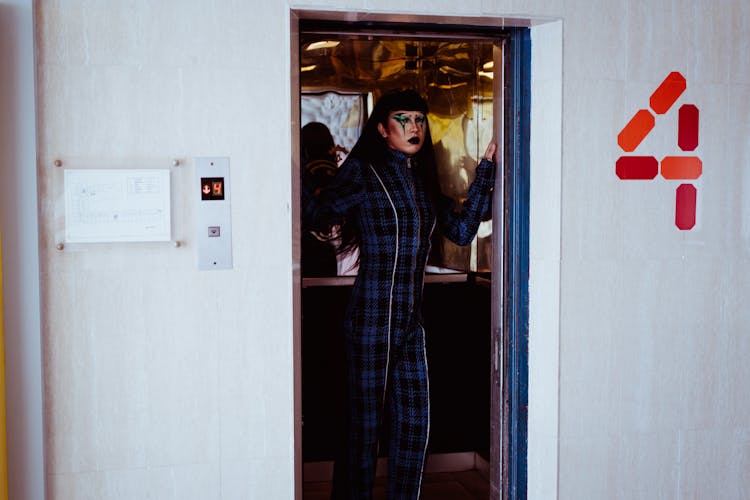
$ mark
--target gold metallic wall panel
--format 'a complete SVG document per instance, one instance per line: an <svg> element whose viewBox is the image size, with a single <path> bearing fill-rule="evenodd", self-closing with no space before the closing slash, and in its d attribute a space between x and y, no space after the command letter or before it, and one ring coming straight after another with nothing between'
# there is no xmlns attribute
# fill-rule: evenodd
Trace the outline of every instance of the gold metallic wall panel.
<svg viewBox="0 0 750 500"><path fill-rule="evenodd" d="M492 137L492 75L493 43L488 40L456 40L361 37L346 35L312 35L303 40L300 56L302 69L300 79L303 93L337 92L346 94L357 93L370 97L370 105L385 92L399 88L414 88L427 98L430 108L429 120L440 182L443 193L454 199L459 208L473 179L477 162ZM430 266L460 271L489 271L491 266L491 223L486 223L481 226L479 236L470 246L460 247L440 236L434 240ZM335 138L337 124L331 119L327 124Z"/></svg>

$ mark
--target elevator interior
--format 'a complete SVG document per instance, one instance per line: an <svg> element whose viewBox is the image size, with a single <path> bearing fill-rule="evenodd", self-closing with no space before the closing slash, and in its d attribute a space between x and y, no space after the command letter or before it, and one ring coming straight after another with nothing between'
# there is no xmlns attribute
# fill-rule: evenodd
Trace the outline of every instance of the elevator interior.
<svg viewBox="0 0 750 500"><path fill-rule="evenodd" d="M393 89L414 88L427 98L430 109L428 117L442 191L460 203L466 195L478 161L493 136L493 96L497 91L493 76L493 62L499 37L456 35L438 32L411 34L383 29L342 30L340 26L313 23L302 26L299 39L301 127L313 121L325 124L332 134L340 165L357 138L372 106L383 93ZM482 222L477 237L468 247L459 247L438 234L434 239L425 282L423 311L426 333L431 396L431 425L429 453L444 455L474 453L489 463L490 439L490 385L492 221ZM345 422L345 382L342 322L348 294L356 272L355 259L339 258L335 268L319 265L320 253L307 244L302 236L302 450L304 463L328 462L335 458Z"/></svg>

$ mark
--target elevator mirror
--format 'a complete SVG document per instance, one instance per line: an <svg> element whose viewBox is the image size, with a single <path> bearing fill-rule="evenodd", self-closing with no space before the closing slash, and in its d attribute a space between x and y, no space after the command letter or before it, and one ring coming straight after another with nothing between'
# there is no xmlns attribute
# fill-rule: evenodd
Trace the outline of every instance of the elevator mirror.
<svg viewBox="0 0 750 500"><path fill-rule="evenodd" d="M384 93L392 89L413 88L426 97L431 110L428 116L442 192L461 203L473 178L477 162L493 135L493 40L477 40L382 37L371 36L361 37L325 34L303 34L300 50L301 126L316 122L325 124L332 134L338 157L335 161L339 165L355 142L373 104ZM436 234L428 272L488 272L491 267L491 221L485 221L480 226L477 238L468 247L461 247ZM354 258L340 257L336 274L352 274ZM303 276L306 270L317 276L322 274L319 263L303 261Z"/></svg>

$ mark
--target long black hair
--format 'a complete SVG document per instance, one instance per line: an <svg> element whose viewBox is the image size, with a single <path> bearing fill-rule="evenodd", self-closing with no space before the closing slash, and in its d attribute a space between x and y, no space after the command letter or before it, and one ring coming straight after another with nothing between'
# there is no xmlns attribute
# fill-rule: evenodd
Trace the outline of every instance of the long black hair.
<svg viewBox="0 0 750 500"><path fill-rule="evenodd" d="M428 108L426 100L417 92L412 89L390 91L378 99L367 121L359 138L349 155L364 163L380 164L386 161L389 147L378 129L378 123L386 127L389 115L395 111L418 111L427 116ZM425 121L425 130L422 146L416 155L412 156L412 167L417 175L423 178L430 201L434 206L440 191L434 155L434 150L429 129L429 123ZM338 249L338 254L347 254L359 246L359 235L356 228L350 221L344 220L340 231L341 243Z"/></svg>

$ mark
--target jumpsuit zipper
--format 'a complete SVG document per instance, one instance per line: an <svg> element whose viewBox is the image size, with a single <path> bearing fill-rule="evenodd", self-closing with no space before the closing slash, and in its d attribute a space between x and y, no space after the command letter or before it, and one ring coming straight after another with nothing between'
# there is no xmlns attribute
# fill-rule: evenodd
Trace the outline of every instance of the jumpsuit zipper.
<svg viewBox="0 0 750 500"><path fill-rule="evenodd" d="M410 275L410 295L409 320L411 321L413 315L414 305L414 294L415 282L416 264L421 243L421 214L416 196L411 157L407 157L407 166L406 175L410 193L415 209L417 216L417 236L416 249L412 263L412 271Z"/></svg>
<svg viewBox="0 0 750 500"><path fill-rule="evenodd" d="M399 220L397 210L389 192L380 176L371 163L370 168L377 178L389 201L393 210L396 226L396 244L394 260L391 278L391 286L389 300L388 325L386 349L386 363L384 377L382 404L382 411L384 414L386 404L387 388L390 360L390 349L392 321L393 293L395 282L399 250ZM376 454L379 454L380 444L378 439Z"/></svg>
<svg viewBox="0 0 750 500"><path fill-rule="evenodd" d="M407 167L406 174L408 181L409 189L417 216L417 237L416 246L412 263L412 271L409 278L411 291L408 323L411 323L414 318L414 298L416 282L416 269L421 243L421 214L419 204L417 198L411 157L407 157ZM425 439L425 446L423 450L421 468L417 490L417 498L421 497L421 487L427 453L428 439ZM414 326L418 326L422 332L422 346L425 365L425 373L427 370L426 337L423 326L414 320ZM429 387L429 377L426 378L427 402L427 436L429 436L430 423L429 412L430 414ZM424 285L424 269L423 267L422 278L422 288Z"/></svg>

